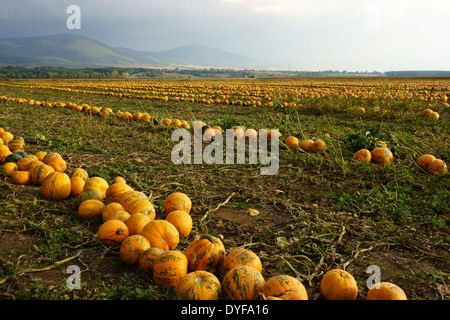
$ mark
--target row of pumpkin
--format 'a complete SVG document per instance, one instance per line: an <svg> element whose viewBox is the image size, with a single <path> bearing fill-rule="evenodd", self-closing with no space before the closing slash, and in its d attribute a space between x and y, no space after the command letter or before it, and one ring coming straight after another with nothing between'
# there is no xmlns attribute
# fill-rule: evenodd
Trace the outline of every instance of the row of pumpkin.
<svg viewBox="0 0 450 320"><path fill-rule="evenodd" d="M67 173L67 164L59 153L42 151L28 155L23 149L15 149L6 157L1 171L15 183L39 185L44 199L57 201L74 197L78 208L78 216L83 220L92 219L100 221L97 236L98 242L107 247L119 248L120 258L126 265L137 267L144 272L150 274L156 284L173 288L178 299L187 300L255 300L259 299L278 300L308 300L308 292L299 279L286 274L272 276L266 281L262 274L263 268L260 258L251 250L245 247L233 248L227 252L220 238L209 234L200 235L190 242L183 252L179 247L180 237L186 238L191 234L193 222L190 214L192 202L188 195L178 192L168 195L164 201L163 210L166 216L164 219L157 217L155 208L147 196L142 192L134 190L122 177L116 177L110 185L105 179L95 176L91 178L84 168L76 168ZM320 286L323 297L328 300L355 300L358 294L358 286L353 276L343 269L331 269L323 276ZM374 287L367 292L367 299L407 299L403 290L395 284L382 281L379 288ZM23 140L22 148L26 145Z"/></svg>
<svg viewBox="0 0 450 320"><path fill-rule="evenodd" d="M139 112L134 113L118 111L114 112L111 108L103 108L86 104L78 105L72 102L67 103L38 101L30 99L14 98L1 96L0 101L8 102L25 103L38 106L67 108L105 117L113 115L117 118L124 119L130 121L141 121L150 122L176 128L190 129L191 127L186 120L163 118ZM394 157L386 143L382 141L378 141L372 150L366 149L357 150L354 155L354 159L368 163L385 164L393 163ZM327 151L327 145L323 140L314 138L301 141L295 136L289 135L282 140L287 147L297 148L306 152L317 153L322 153ZM436 159L433 155L427 154L423 154L417 161L418 166L425 172L437 176L447 173L447 165L442 159ZM258 137L258 131L254 129L247 129L241 125L232 127L236 139L248 138L249 139L257 139ZM224 129L219 126L210 126L202 121L202 134L206 136L208 140L214 139L216 135L224 133ZM268 130L258 138L269 141L275 130ZM14 141L10 148L20 149L22 146L19 141ZM11 138L11 133L6 133L8 134L4 139L6 143ZM428 108L422 113L427 114L431 114L432 110ZM275 131L280 140L283 136L279 131ZM0 162L5 153L0 151ZM2 133L0 133L0 145L2 142Z"/></svg>

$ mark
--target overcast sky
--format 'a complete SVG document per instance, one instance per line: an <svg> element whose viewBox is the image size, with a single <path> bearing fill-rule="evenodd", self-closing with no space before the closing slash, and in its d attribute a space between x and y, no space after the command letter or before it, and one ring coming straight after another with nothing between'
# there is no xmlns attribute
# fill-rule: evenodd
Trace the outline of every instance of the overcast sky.
<svg viewBox="0 0 450 320"><path fill-rule="evenodd" d="M123 46L138 50L161 51L184 45L198 44L279 63L289 69L314 70L382 71L395 70L450 70L450 1L445 0L247 0L71 0L0 0L0 37L22 37L66 33L87 36L113 46ZM66 11L69 5L77 5L81 10L81 30L69 30L65 24L70 15Z"/></svg>

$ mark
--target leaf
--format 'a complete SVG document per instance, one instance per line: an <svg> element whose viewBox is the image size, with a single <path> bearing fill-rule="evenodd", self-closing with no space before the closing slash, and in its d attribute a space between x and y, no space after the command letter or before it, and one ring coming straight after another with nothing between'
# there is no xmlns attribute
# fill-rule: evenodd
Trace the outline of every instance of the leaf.
<svg viewBox="0 0 450 320"><path fill-rule="evenodd" d="M259 211L252 209L248 209L249 214L252 216L256 216L260 214Z"/></svg>

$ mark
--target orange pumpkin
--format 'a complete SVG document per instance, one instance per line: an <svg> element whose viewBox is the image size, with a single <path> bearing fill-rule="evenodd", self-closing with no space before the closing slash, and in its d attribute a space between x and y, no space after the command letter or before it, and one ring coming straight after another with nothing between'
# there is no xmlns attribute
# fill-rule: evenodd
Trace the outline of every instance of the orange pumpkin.
<svg viewBox="0 0 450 320"><path fill-rule="evenodd" d="M47 199L54 200L63 200L68 198L70 194L71 190L71 182L69 176L65 173L57 172L53 172L48 175L43 181L41 187L41 192L43 197Z"/></svg>
<svg viewBox="0 0 450 320"><path fill-rule="evenodd" d="M72 196L76 196L80 195L83 191L84 186L85 182L81 177L77 176L72 178L71 179L71 191L70 195Z"/></svg>
<svg viewBox="0 0 450 320"><path fill-rule="evenodd" d="M193 223L192 218L188 212L181 210L175 210L170 212L167 216L165 220L168 221L175 226L179 233L183 238L186 238L191 232Z"/></svg>
<svg viewBox="0 0 450 320"><path fill-rule="evenodd" d="M179 281L175 288L175 293L178 300L220 300L222 296L221 292L222 290L221 284L218 278L214 274L207 271L200 270L188 273L183 277Z"/></svg>
<svg viewBox="0 0 450 320"><path fill-rule="evenodd" d="M165 205L163 205L165 213L168 214L172 211L177 210L182 210L188 212L186 213L190 213L191 208L192 204L191 199L185 194L180 192L176 192L171 194L165 199L164 204Z"/></svg>
<svg viewBox="0 0 450 320"><path fill-rule="evenodd" d="M108 219L113 220L119 220L125 223L131 216L127 211L122 210L119 210L115 211L110 214Z"/></svg>
<svg viewBox="0 0 450 320"><path fill-rule="evenodd" d="M185 254L188 260L188 265L189 271L205 270L214 273L220 269L225 258L225 248L220 238L212 236L213 235L203 234L199 238L192 241L187 247L185 251Z"/></svg>
<svg viewBox="0 0 450 320"><path fill-rule="evenodd" d="M298 279L291 276L281 274L283 275L277 275L272 277L266 281L261 291L261 292L266 298L271 296L279 298L283 300L308 300L308 297L306 289L302 283Z"/></svg>
<svg viewBox="0 0 450 320"><path fill-rule="evenodd" d="M51 161L53 160L62 158L62 156L57 152L48 152L44 157L42 161L46 164Z"/></svg>
<svg viewBox="0 0 450 320"><path fill-rule="evenodd" d="M298 138L297 138L293 136L288 136L284 141L284 143L288 146L293 147L297 147L299 146L299 142Z"/></svg>
<svg viewBox="0 0 450 320"><path fill-rule="evenodd" d="M130 216L126 222L126 224L129 230L130 235L139 234L141 234L143 229L146 224L153 220L150 216L142 213L134 213L134 214Z"/></svg>
<svg viewBox="0 0 450 320"><path fill-rule="evenodd" d="M47 153L48 152L43 151L39 151L34 154L38 159L39 160L43 162L44 158Z"/></svg>
<svg viewBox="0 0 450 320"><path fill-rule="evenodd" d="M432 161L436 159L433 155L427 154L425 154L420 157L419 157L417 161L417 165L423 170L427 172L428 172L428 167Z"/></svg>
<svg viewBox="0 0 450 320"><path fill-rule="evenodd" d="M178 283L182 277L183 277L187 274L187 270L188 264L186 256L182 252L178 250L170 250L161 254L156 257L153 263L153 280L158 284L162 286L175 287Z"/></svg>
<svg viewBox="0 0 450 320"><path fill-rule="evenodd" d="M7 146L3 145L0 145L0 162L1 164L5 163L5 160L8 155L12 154L12 153Z"/></svg>
<svg viewBox="0 0 450 320"><path fill-rule="evenodd" d="M67 168L67 164L65 160L61 158L58 158L54 159L48 160L46 164L52 167L55 171L60 172L64 172Z"/></svg>
<svg viewBox="0 0 450 320"><path fill-rule="evenodd" d="M134 191L129 191L122 194L119 198L117 202L119 202L125 209L127 212L127 206L128 206L132 203L139 200L148 200L148 198L143 192L132 190Z"/></svg>
<svg viewBox="0 0 450 320"><path fill-rule="evenodd" d="M354 158L360 161L367 162L367 163L371 162L372 158L372 156L371 152L367 149L360 149L354 154Z"/></svg>
<svg viewBox="0 0 450 320"><path fill-rule="evenodd" d="M116 202L110 202L112 203L108 203L103 210L102 214L102 218L104 222L110 219L110 215L114 212L118 210L124 210L123 206L120 203Z"/></svg>
<svg viewBox="0 0 450 320"><path fill-rule="evenodd" d="M262 264L260 259L254 252L249 249L245 248L237 248L230 251L225 257L222 267L222 272L225 274L230 270L235 267L244 265L249 266L254 268L260 272L262 271Z"/></svg>
<svg viewBox="0 0 450 320"><path fill-rule="evenodd" d="M372 162L379 164L388 164L392 162L393 160L393 155L391 151L387 148L383 147L376 147L378 148L374 148L371 152L372 156Z"/></svg>
<svg viewBox="0 0 450 320"><path fill-rule="evenodd" d="M105 198L106 190L107 190L109 186L108 182L104 179L100 177L91 177L86 180L83 191L93 190L97 190L101 193L103 198Z"/></svg>
<svg viewBox="0 0 450 320"><path fill-rule="evenodd" d="M114 178L112 183L114 184L117 183L122 183L126 184L126 180L122 177L120 176L118 176Z"/></svg>
<svg viewBox="0 0 450 320"><path fill-rule="evenodd" d="M55 171L52 167L43 163L41 164L37 164L30 169L32 183L36 185L42 185L43 182L46 177L50 174L55 172Z"/></svg>
<svg viewBox="0 0 450 320"><path fill-rule="evenodd" d="M157 256L165 252L167 252L162 249L154 247L150 247L149 249L145 250L139 260L139 269L144 272L148 274L152 274L153 270L153 263Z"/></svg>
<svg viewBox="0 0 450 320"><path fill-rule="evenodd" d="M129 235L129 231L125 223L121 221L117 220L108 220L101 225L97 233L97 238L101 244L112 247L119 246Z"/></svg>
<svg viewBox="0 0 450 320"><path fill-rule="evenodd" d="M150 248L150 244L146 238L140 235L130 235L121 243L120 248L120 257L123 262L131 266L135 266L139 264L139 260L142 255L144 251Z"/></svg>
<svg viewBox="0 0 450 320"><path fill-rule="evenodd" d="M132 191L133 189L132 187L126 184L122 183L114 183L108 187L106 191L105 196L106 203L117 202L122 194L129 191Z"/></svg>
<svg viewBox="0 0 450 320"><path fill-rule="evenodd" d="M404 291L400 287L395 284L388 282L381 282L375 285L368 291L366 299L369 300L407 300L407 297ZM376 286L379 285L379 288Z"/></svg>
<svg viewBox="0 0 450 320"><path fill-rule="evenodd" d="M105 205L102 201L94 199L90 199L81 203L79 207L78 208L78 216L84 220L89 219L93 219L102 216L102 213L105 207Z"/></svg>
<svg viewBox="0 0 450 320"><path fill-rule="evenodd" d="M83 202L90 199L96 199L102 201L103 201L103 197L100 191L94 190L90 190L88 191L84 191L79 195L76 198L76 205L78 206Z"/></svg>
<svg viewBox="0 0 450 320"><path fill-rule="evenodd" d="M9 163L4 163L1 167L3 174L4 174L9 177L13 174L13 172L17 171L18 169L18 167L16 163L12 162L7 162Z"/></svg>
<svg viewBox="0 0 450 320"><path fill-rule="evenodd" d="M152 203L148 200L138 200L133 202L129 203L124 206L126 210L127 211L132 215L136 213L142 213L148 215L152 220L156 217L156 212L154 207Z"/></svg>
<svg viewBox="0 0 450 320"><path fill-rule="evenodd" d="M259 294L263 287L265 283L265 281L261 273L256 269L252 267L244 265L240 265L229 270L225 275L222 280L222 290L223 296L225 300L255 300L259 299Z"/></svg>
<svg viewBox="0 0 450 320"><path fill-rule="evenodd" d="M146 224L142 230L141 234L148 239L152 247L157 247L167 251L175 249L178 245L179 241L179 233L177 229L169 222L165 220L155 219Z"/></svg>
<svg viewBox="0 0 450 320"><path fill-rule="evenodd" d="M315 140L311 145L310 150L311 152L316 153L325 152L327 149L327 147L324 141L319 139L317 140Z"/></svg>
<svg viewBox="0 0 450 320"><path fill-rule="evenodd" d="M19 159L16 164L17 164L19 170L22 171L28 171L28 167L32 159L28 157L24 157L24 158Z"/></svg>
<svg viewBox="0 0 450 320"><path fill-rule="evenodd" d="M428 167L428 173L429 173L435 176L439 176L447 173L448 169L446 164L443 160L439 159L432 160Z"/></svg>
<svg viewBox="0 0 450 320"><path fill-rule="evenodd" d="M358 292L358 287L356 281L352 275L346 271L338 268L327 271L323 277L320 284L320 288L323 295L327 300L355 300L357 296Z"/></svg>
<svg viewBox="0 0 450 320"><path fill-rule="evenodd" d="M26 171L16 170L10 176L12 183L16 184L25 185L29 184L31 179L30 176L31 176L29 171Z"/></svg>
<svg viewBox="0 0 450 320"><path fill-rule="evenodd" d="M85 169L81 168L76 168L72 170L69 176L71 177L69 178L80 177L85 181L89 178L89 174L88 173Z"/></svg>

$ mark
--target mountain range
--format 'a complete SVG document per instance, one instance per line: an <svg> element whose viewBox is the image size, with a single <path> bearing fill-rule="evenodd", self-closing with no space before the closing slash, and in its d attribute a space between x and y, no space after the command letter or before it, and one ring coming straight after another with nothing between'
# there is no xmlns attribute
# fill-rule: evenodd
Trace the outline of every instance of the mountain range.
<svg viewBox="0 0 450 320"><path fill-rule="evenodd" d="M228 52L205 46L198 45L182 46L167 51L153 52L139 51L122 47L113 47L91 38L68 34L58 34L45 36L18 38L0 38L0 65L29 66L53 66L78 68L83 67L181 67L216 68L263 69L274 67L271 63L251 57Z"/></svg>

